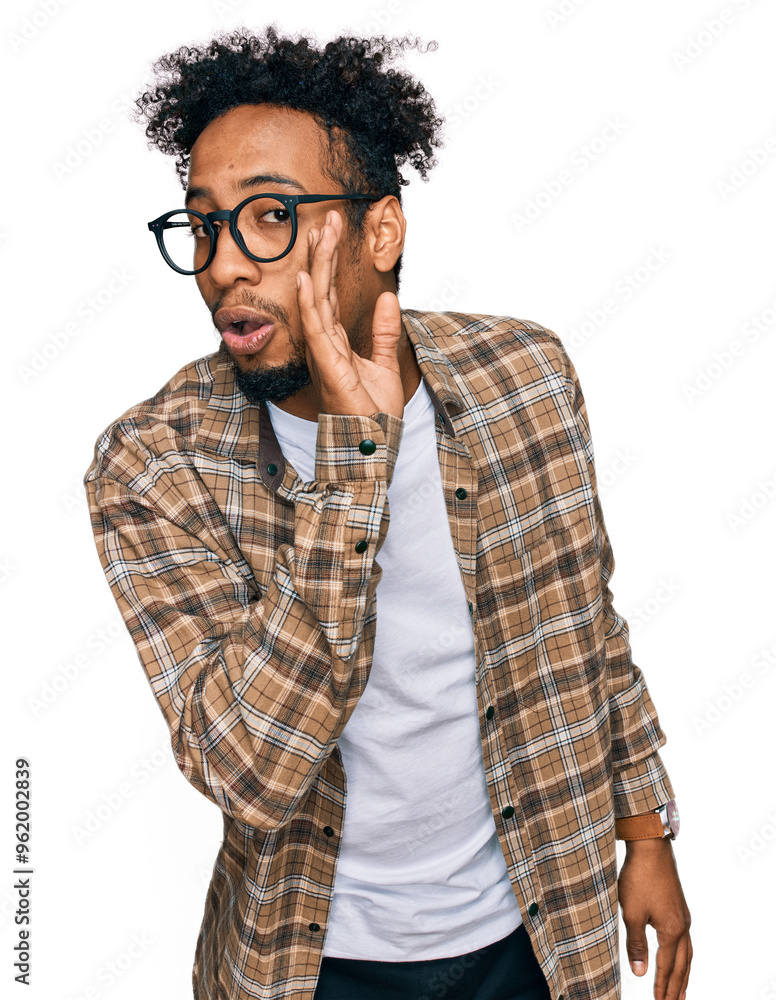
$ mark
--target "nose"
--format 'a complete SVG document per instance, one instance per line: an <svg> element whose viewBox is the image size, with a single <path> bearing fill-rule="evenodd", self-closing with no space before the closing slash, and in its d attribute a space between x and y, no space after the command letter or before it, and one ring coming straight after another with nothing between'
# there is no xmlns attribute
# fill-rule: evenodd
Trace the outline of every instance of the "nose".
<svg viewBox="0 0 776 1000"><path fill-rule="evenodd" d="M205 273L212 284L222 287L229 287L239 280L244 280L251 284L257 284L261 279L261 265L244 254L234 239L227 224L223 223L217 227L216 246L213 258Z"/></svg>

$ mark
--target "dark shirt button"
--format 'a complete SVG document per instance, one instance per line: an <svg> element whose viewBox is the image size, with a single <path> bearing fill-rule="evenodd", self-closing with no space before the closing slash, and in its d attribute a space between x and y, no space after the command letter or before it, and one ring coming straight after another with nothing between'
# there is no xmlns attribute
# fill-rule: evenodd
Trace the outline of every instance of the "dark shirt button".
<svg viewBox="0 0 776 1000"><path fill-rule="evenodd" d="M458 488L455 492L455 496L460 500L464 500L467 496L467 491L463 488Z"/></svg>
<svg viewBox="0 0 776 1000"><path fill-rule="evenodd" d="M320 930L320 926L317 922L313 922L309 924L309 929L312 931L318 931Z"/></svg>
<svg viewBox="0 0 776 1000"><path fill-rule="evenodd" d="M359 445L359 450L362 454L366 455L370 455L374 453L376 449L376 445L374 441L370 439L364 439Z"/></svg>
<svg viewBox="0 0 776 1000"><path fill-rule="evenodd" d="M528 912L529 916L533 917L537 915L539 910L539 906L535 901L528 906Z"/></svg>
<svg viewBox="0 0 776 1000"><path fill-rule="evenodd" d="M515 810L511 805L506 807L502 811L502 816L507 819L513 817Z"/></svg>
<svg viewBox="0 0 776 1000"><path fill-rule="evenodd" d="M473 614L474 609L472 604L470 601L468 604L468 608L470 615Z"/></svg>
<svg viewBox="0 0 776 1000"><path fill-rule="evenodd" d="M489 706L486 710L485 715L488 720L492 719L494 715L494 710L493 706Z"/></svg>
<svg viewBox="0 0 776 1000"><path fill-rule="evenodd" d="M276 475L278 471L278 467L274 463L270 463L267 467L268 473L272 476Z"/></svg>
<svg viewBox="0 0 776 1000"><path fill-rule="evenodd" d="M328 837L330 837L334 835L334 831L332 827L326 825L323 829L324 834Z"/></svg>
<svg viewBox="0 0 776 1000"><path fill-rule="evenodd" d="M366 551L368 547L368 542L365 540L359 540L355 545L355 551L358 553L362 553Z"/></svg>
<svg viewBox="0 0 776 1000"><path fill-rule="evenodd" d="M437 419L440 424L444 424L444 417L441 413L437 413Z"/></svg>

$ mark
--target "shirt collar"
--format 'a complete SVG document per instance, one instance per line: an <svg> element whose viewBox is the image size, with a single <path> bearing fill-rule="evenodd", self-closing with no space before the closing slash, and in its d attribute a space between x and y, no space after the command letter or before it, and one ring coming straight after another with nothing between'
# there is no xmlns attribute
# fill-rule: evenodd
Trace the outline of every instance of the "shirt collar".
<svg viewBox="0 0 776 1000"><path fill-rule="evenodd" d="M276 490L283 477L285 461L265 404L251 404L235 383L232 360L222 342L217 352L209 357L208 366L212 376L212 388L209 400L194 441L195 448L258 464L262 478L267 485ZM434 341L435 336L445 336L447 324L436 322L434 335L422 318L424 314L415 310L401 311L403 328L414 347L417 361L441 423L449 436L455 436L449 414L459 412L464 406L455 384L450 363ZM449 322L450 331L457 328L454 323Z"/></svg>

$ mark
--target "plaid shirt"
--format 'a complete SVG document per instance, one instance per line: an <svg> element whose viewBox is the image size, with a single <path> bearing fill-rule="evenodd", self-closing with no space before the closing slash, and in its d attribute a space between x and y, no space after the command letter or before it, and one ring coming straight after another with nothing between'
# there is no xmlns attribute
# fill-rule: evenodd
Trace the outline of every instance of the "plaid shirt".
<svg viewBox="0 0 776 1000"><path fill-rule="evenodd" d="M224 836L213 870L195 954L193 985L196 1000L313 999L326 933L346 802L345 777L337 741L368 680L375 636L379 549L389 528L388 492L404 422L389 414L319 416L314 481L304 482L281 452L265 406L251 405L235 385L230 357L220 350L183 367L156 395L130 409L99 437L85 481L96 544L104 570L170 732L176 761L187 780L223 812ZM614 818L650 811L674 796L657 749L666 741L640 671L631 660L627 623L613 608L608 585L614 562L598 498L589 425L576 373L556 333L531 322L502 317L404 310L401 317L437 413L436 434L444 496L475 638L477 700L486 779L498 836L524 923L555 999L614 1000L620 993ZM365 438L377 444L372 455L358 449Z"/></svg>

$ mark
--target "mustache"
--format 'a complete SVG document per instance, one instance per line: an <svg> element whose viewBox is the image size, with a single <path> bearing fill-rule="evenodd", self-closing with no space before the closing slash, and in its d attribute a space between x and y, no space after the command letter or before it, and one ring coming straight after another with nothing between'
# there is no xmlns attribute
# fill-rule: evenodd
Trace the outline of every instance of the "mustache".
<svg viewBox="0 0 776 1000"><path fill-rule="evenodd" d="M237 298L231 299L227 304L226 300L228 292L223 294L213 305L211 309L211 316L215 324L214 318L217 311L226 305L230 307L243 306L252 308L259 312L272 316L282 324L290 327L290 317L286 309L269 299L250 292L246 289L242 289L238 294Z"/></svg>

